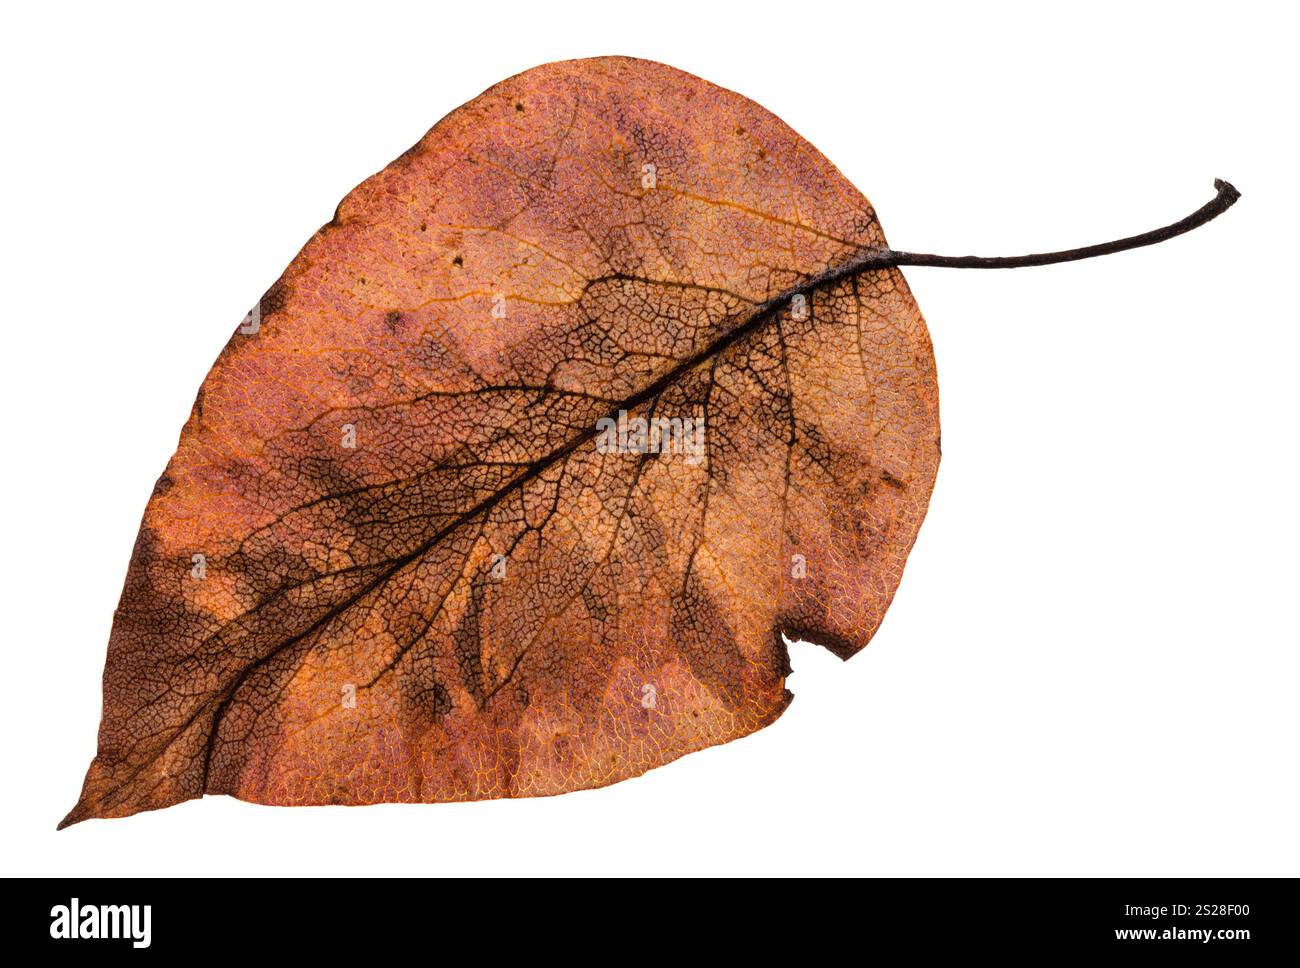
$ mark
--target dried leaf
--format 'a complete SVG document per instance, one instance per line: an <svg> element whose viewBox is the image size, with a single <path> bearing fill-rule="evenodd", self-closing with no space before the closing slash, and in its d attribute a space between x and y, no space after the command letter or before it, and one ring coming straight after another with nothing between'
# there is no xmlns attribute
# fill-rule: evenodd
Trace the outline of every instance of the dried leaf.
<svg viewBox="0 0 1300 968"><path fill-rule="evenodd" d="M178 446L147 507L109 643L99 747L68 823L153 809L214 792L266 804L355 804L548 795L612 783L770 724L788 706L786 636L817 641L845 659L865 646L880 625L927 507L939 459L937 385L930 338L899 270L870 260L889 249L870 204L827 160L777 118L745 98L663 65L622 57L547 64L501 83L441 121L418 144L350 194L236 331L203 384Z"/></svg>

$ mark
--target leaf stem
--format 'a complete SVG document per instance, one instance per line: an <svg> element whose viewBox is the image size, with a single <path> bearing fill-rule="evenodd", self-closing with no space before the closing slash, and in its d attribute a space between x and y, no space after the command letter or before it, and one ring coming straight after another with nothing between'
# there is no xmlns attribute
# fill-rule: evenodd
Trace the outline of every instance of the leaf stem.
<svg viewBox="0 0 1300 968"><path fill-rule="evenodd" d="M1086 259L1159 243L1192 230L1212 220L1232 206L1240 196L1240 192L1227 181L1215 179L1216 195L1212 200L1185 218L1164 227L1114 241L1054 252L1005 257L949 256L881 249L868 252L819 276L806 285L797 288L802 291L872 269L902 266L926 266L971 269L1000 269L1039 266Z"/></svg>

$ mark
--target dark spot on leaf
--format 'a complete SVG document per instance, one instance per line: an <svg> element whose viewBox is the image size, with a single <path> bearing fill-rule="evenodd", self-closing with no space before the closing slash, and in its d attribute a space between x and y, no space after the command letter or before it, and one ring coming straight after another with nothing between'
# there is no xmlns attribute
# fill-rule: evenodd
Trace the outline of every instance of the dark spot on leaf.
<svg viewBox="0 0 1300 968"><path fill-rule="evenodd" d="M881 471L881 480L886 484L897 489L904 490L907 488L907 484L887 471Z"/></svg>
<svg viewBox="0 0 1300 968"><path fill-rule="evenodd" d="M433 696L433 714L435 721L440 721L452 711L453 705L449 692L440 683L434 682L432 690Z"/></svg>
<svg viewBox="0 0 1300 968"><path fill-rule="evenodd" d="M281 275L268 289L259 300L258 308L262 321L265 322L266 318L282 311L287 301L288 293L288 288Z"/></svg>
<svg viewBox="0 0 1300 968"><path fill-rule="evenodd" d="M479 709L483 708L487 699L485 684L486 677L482 659L482 633L480 621L486 595L486 575L480 572L471 585L469 604L461 621L453 633L453 648L462 683Z"/></svg>

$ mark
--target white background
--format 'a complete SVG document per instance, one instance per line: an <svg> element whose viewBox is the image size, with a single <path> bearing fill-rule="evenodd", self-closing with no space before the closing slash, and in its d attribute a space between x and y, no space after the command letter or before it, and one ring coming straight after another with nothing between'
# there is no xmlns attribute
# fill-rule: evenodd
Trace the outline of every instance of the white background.
<svg viewBox="0 0 1300 968"><path fill-rule="evenodd" d="M1263 4L1016 6L621 2L491 3L285 7L224 2L205 15L174 6L7 8L3 28L3 464L3 872L29 874L747 874L1298 875L1296 551L1297 191L1295 21ZM792 648L794 704L773 727L610 788L542 800L406 807L277 809L217 797L56 833L94 753L105 643L141 512L207 370L237 322L352 186L383 167L446 113L504 77L546 61L614 52L662 60L750 96L801 132L870 197L895 247L952 254L1013 254L1101 241L1171 222L1208 201L1216 175L1235 182L1244 199L1217 222L1162 246L1089 262L1004 273L906 270L936 342L945 451L932 506L893 608L871 647L846 665L812 645Z"/></svg>

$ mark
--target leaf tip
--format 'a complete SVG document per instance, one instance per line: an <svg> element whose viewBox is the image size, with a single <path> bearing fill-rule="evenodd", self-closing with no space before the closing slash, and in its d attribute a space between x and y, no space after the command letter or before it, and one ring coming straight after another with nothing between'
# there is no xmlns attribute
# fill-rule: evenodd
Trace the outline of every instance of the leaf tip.
<svg viewBox="0 0 1300 968"><path fill-rule="evenodd" d="M56 831L62 830L79 822L82 818L77 816L77 810L75 809L62 819L56 826Z"/></svg>

